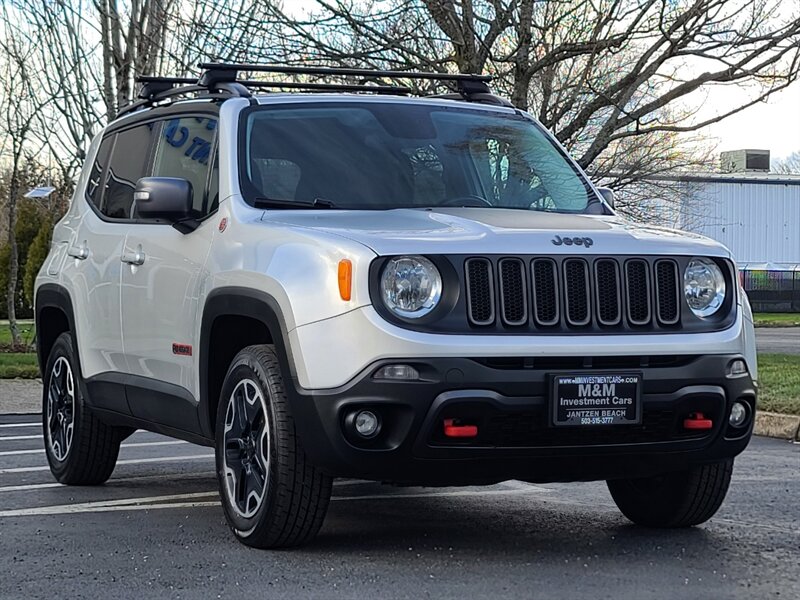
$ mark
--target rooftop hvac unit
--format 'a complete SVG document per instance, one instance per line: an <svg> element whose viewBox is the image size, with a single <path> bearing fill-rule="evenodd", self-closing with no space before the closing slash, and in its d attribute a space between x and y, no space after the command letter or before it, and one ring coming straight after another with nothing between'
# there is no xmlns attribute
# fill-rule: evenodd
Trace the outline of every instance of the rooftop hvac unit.
<svg viewBox="0 0 800 600"><path fill-rule="evenodd" d="M765 150L744 149L724 152L720 153L721 172L726 173L768 172L770 169L770 150Z"/></svg>

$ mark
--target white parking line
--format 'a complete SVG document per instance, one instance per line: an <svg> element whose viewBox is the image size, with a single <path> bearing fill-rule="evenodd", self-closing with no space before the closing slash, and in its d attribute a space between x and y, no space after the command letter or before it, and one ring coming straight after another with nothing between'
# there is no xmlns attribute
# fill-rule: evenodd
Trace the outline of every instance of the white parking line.
<svg viewBox="0 0 800 600"><path fill-rule="evenodd" d="M117 484L126 482L147 481L166 479L175 480L176 474L162 474L160 475L150 475L116 478L110 479L105 486L106 489L125 489L116 486ZM56 482L50 482L46 483L15 485L0 487L0 493L5 492L25 492L51 488L69 488L70 486ZM190 480L207 478L213 479L216 474L212 471L205 472L197 472L180 475L180 481L185 482Z"/></svg>
<svg viewBox="0 0 800 600"><path fill-rule="evenodd" d="M161 457L138 459L118 460L116 465L123 465L153 463L183 461L196 460L214 458L214 454L204 454L202 455L176 456L172 457ZM20 473L24 472L47 471L51 468L48 466L41 466L39 467L23 467L0 469L0 474Z"/></svg>
<svg viewBox="0 0 800 600"><path fill-rule="evenodd" d="M33 440L36 439L43 439L43 435L41 433L37 435L31 435L9 436L0 436L0 442L7 441Z"/></svg>
<svg viewBox="0 0 800 600"><path fill-rule="evenodd" d="M181 444L186 444L189 443L181 440L172 440L170 441L142 442L136 443L125 443L121 444L121 448L143 447L152 446L161 446ZM4 451L0 452L0 456L5 456L24 455L44 453L44 449L33 449L31 450L26 450Z"/></svg>
<svg viewBox="0 0 800 600"><path fill-rule="evenodd" d="M9 517L55 515L94 512L109 512L129 510L146 510L218 506L220 501L208 501L165 503L165 501L218 496L218 491L183 494L80 503L0 511L0 518ZM527 492L551 492L549 488L532 485L516 486L512 489L490 490L463 490L447 492L431 492L411 494L388 494L357 496L347 496L331 497L332 501L380 500L395 499L403 499L489 496L523 494Z"/></svg>
<svg viewBox="0 0 800 600"><path fill-rule="evenodd" d="M5 517L26 516L60 514L66 514L101 508L118 507L169 501L214 496L218 496L218 491L209 491L207 492L200 492L149 497L120 499L49 506L34 508L16 509L0 511L0 518Z"/></svg>
<svg viewBox="0 0 800 600"><path fill-rule="evenodd" d="M39 421L40 422L26 423L20 423L0 424L0 428L9 428L30 427L34 427L32 426L41 427L43 422Z"/></svg>

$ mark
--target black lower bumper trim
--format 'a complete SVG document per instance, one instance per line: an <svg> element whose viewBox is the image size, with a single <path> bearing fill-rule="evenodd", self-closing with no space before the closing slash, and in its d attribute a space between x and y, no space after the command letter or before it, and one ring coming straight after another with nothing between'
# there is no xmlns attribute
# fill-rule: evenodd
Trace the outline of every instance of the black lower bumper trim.
<svg viewBox="0 0 800 600"><path fill-rule="evenodd" d="M309 392L296 386L290 391L296 426L302 443L311 460L335 476L432 485L485 484L514 478L534 482L590 480L648 476L732 457L744 450L752 433L752 421L738 430L727 425L731 404L738 399L748 403L754 415L756 390L751 377L726 378L726 367L737 355L690 356L642 368L642 419L640 424L585 427L550 427L548 416L550 369L498 367L472 359L385 360L370 366L349 384L339 389ZM381 418L380 434L364 440L344 424L353 422L353 413L368 409ZM421 381L381 381L371 377L381 366L398 363L411 364L420 374ZM456 418L476 425L479 434L470 438L449 438L443 434L443 420ZM713 428L704 430L685 429L683 419L699 411L713 421ZM595 372L590 368L576 368L575 373Z"/></svg>

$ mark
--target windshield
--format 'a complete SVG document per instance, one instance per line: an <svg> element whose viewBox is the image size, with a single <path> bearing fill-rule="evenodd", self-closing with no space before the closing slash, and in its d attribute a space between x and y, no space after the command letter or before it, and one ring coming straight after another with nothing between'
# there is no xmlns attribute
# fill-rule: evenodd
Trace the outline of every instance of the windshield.
<svg viewBox="0 0 800 600"><path fill-rule="evenodd" d="M241 139L242 172L241 179L244 196L252 204L291 209L292 204L353 209L388 209L406 207L478 206L558 212L604 214L603 206L584 178L545 133L529 119L517 114L468 108L396 103L336 103L328 103L255 107L247 111Z"/></svg>

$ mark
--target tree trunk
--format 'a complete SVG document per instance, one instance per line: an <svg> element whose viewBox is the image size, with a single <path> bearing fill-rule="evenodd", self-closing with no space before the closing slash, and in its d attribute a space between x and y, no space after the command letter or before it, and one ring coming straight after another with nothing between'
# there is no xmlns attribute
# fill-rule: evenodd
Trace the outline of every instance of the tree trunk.
<svg viewBox="0 0 800 600"><path fill-rule="evenodd" d="M7 288L7 305L9 324L13 347L15 348L21 345L21 339L17 322L15 309L18 273L18 252L15 229L16 225L16 208L19 183L19 173L18 156L14 160L8 204L8 241L10 250L8 283Z"/></svg>

